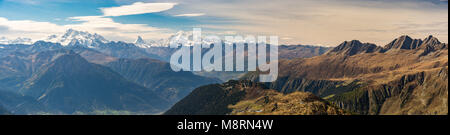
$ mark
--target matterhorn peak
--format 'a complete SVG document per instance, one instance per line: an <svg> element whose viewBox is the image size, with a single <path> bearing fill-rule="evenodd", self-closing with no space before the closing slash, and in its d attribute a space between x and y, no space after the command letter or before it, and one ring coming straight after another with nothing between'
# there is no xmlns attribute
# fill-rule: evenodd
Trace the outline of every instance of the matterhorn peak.
<svg viewBox="0 0 450 135"><path fill-rule="evenodd" d="M146 40L145 42L141 36L138 36L138 37L134 43L135 45L141 48L149 48L152 46L146 42Z"/></svg>
<svg viewBox="0 0 450 135"><path fill-rule="evenodd" d="M139 37L138 35L137 41L136 39L135 44L145 44L145 42L140 35Z"/></svg>

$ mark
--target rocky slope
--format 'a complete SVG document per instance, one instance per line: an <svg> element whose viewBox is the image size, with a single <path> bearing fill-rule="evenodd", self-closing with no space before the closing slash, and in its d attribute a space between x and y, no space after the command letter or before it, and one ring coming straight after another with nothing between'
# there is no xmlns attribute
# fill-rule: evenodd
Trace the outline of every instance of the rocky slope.
<svg viewBox="0 0 450 135"><path fill-rule="evenodd" d="M357 40L354 40L350 41L346 41L342 43L336 47L327 52L327 55L337 55L352 56L358 54L366 53L370 53L382 51L382 48L374 44L368 43L361 43L361 42Z"/></svg>
<svg viewBox="0 0 450 135"><path fill-rule="evenodd" d="M275 91L271 91L264 95L264 96L251 100L240 101L235 105L231 105L230 108L233 109L231 115L349 115L352 114L336 107L328 102L310 93L301 92L297 92L291 93L286 95Z"/></svg>
<svg viewBox="0 0 450 135"><path fill-rule="evenodd" d="M330 99L342 108L363 114L379 114L402 115L412 115L423 114L427 115L448 114L448 66L439 70L420 72L414 74L404 75L385 84L361 87L353 91L335 96Z"/></svg>
<svg viewBox="0 0 450 135"><path fill-rule="evenodd" d="M241 81L232 81L222 84L209 85L197 88L192 93L169 109L165 114L168 115L203 115L248 114L257 115L272 114L295 115L301 115L305 114L316 115L335 115L348 114L342 110L337 108L325 101L309 93L298 92L287 95L282 94L274 90L268 89L262 84L243 80ZM295 101L291 99L295 97Z"/></svg>

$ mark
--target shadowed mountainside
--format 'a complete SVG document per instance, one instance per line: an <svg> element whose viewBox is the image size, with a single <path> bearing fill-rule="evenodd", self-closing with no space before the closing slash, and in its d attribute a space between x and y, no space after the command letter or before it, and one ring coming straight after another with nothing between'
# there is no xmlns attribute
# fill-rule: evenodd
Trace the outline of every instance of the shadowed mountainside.
<svg viewBox="0 0 450 135"><path fill-rule="evenodd" d="M127 79L148 88L152 90L163 98L171 102L171 103L175 103L190 93L194 89L200 86L215 83L220 83L221 81L217 79L213 78L209 78L195 75L191 72L174 72L171 68L169 63L163 62L158 60L148 59L141 59L133 60L125 59L121 59L107 64L108 67L117 72Z"/></svg>
<svg viewBox="0 0 450 135"><path fill-rule="evenodd" d="M167 101L161 98L151 90L128 81L117 73L106 67L99 65L90 63L74 52L71 52L67 54L59 57L54 61L44 67L25 82L24 85L20 91L25 95L31 96L39 103L48 108L56 110L61 112L51 112L55 113L72 114L81 112L82 113L107 110L125 111L147 113L156 113L161 111L168 105Z"/></svg>

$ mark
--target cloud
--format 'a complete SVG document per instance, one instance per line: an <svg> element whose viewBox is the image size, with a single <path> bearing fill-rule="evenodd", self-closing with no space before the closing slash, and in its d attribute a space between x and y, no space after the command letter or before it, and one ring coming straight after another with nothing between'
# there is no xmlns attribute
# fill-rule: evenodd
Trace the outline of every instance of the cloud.
<svg viewBox="0 0 450 135"><path fill-rule="evenodd" d="M176 15L174 16L183 17L192 17L203 16L206 14L204 13L192 13L190 14L182 14Z"/></svg>
<svg viewBox="0 0 450 135"><path fill-rule="evenodd" d="M49 34L59 32L61 32L61 30L64 30L64 27L59 25L48 22L40 22L29 20L9 20L6 18L0 17L0 26L4 27L4 31L0 34L4 34L13 37L33 37L35 38L42 37L43 34Z"/></svg>
<svg viewBox="0 0 450 135"><path fill-rule="evenodd" d="M280 42L287 44L319 44L333 46L337 45L345 40L358 39L367 42L375 43L379 45L383 45L389 42L394 38L406 34L419 38L423 38L430 34L434 35L444 42L448 42L448 25L433 25L440 22L448 24L448 4L440 2L437 0L331 0L276 0L278 1L260 0L231 1L215 0L206 1L198 0L184 0L177 9L167 11L173 14L179 14L189 12L196 12L207 13L209 17L219 18L225 22L209 23L200 27L217 30L218 34L222 31L236 31L239 33L255 35L276 35L280 37ZM400 28L405 26L418 25L419 27ZM205 18L204 22L212 22L211 18ZM229 24L229 20L234 21Z"/></svg>
<svg viewBox="0 0 450 135"><path fill-rule="evenodd" d="M105 36L106 37L111 37L116 40L119 39L123 40L128 41L134 40L138 35L144 35L147 37L161 38L167 36L167 31L171 30L152 27L145 24L124 24L115 22L112 18L108 18L103 16L80 16L78 17L70 17L69 20L83 22L79 24L75 24L65 25L65 27L80 30L96 32Z"/></svg>
<svg viewBox="0 0 450 135"><path fill-rule="evenodd" d="M147 3L137 2L130 5L126 5L117 7L104 8L100 8L104 15L96 16L76 16L67 18L66 21L76 22L72 24L60 25L49 22L42 22L30 20L9 20L0 16L1 36L16 37L28 37L37 40L43 39L50 35L62 33L68 29L73 29L98 33L110 40L119 41L125 41L132 42L139 35L156 39L168 37L171 30L149 26L146 24L133 24L127 23L127 24L115 22L111 17L129 15L141 14L159 12L168 10L174 7L177 3Z"/></svg>
<svg viewBox="0 0 450 135"><path fill-rule="evenodd" d="M117 7L101 8L100 8L104 15L105 16L116 16L133 15L151 13L160 12L168 10L173 8L178 3L149 3L137 2L130 5L126 5Z"/></svg>
<svg viewBox="0 0 450 135"><path fill-rule="evenodd" d="M93 32L97 33L105 37L110 40L117 41L125 41L132 42L138 35L142 35L147 37L151 37L156 39L161 38L167 37L171 34L168 29L163 29L149 26L145 24L124 24L115 22L113 19L101 16L81 16L77 17L71 17L67 19L80 23L74 24L60 25L48 22L41 22L29 20L9 20L5 18L0 17L0 21L1 31L0 36L3 36L11 38L20 37L27 37L31 38L35 40L40 40L45 38L50 35L55 34L60 34L70 28L78 30Z"/></svg>
<svg viewBox="0 0 450 135"><path fill-rule="evenodd" d="M233 33L259 35L276 35L280 37L280 42L288 44L318 44L334 46L345 40L359 39L365 42L372 42L382 46L399 35L407 34L417 38L422 38L432 34L444 42L448 42L448 0L322 0L279 0L275 1L267 0L207 0L170 0L174 3L167 3L168 0L145 0L157 3L143 3L136 0L115 0L127 5L116 7L100 8L103 14L99 16L89 16L71 17L70 20L82 23L66 25L58 25L46 22L36 22L28 20L16 21L0 19L0 25L4 31L8 31L10 33L0 33L0 35L14 33L21 33L27 35L38 33L51 33L62 31L69 27L99 33L112 40L129 40L138 35L149 37L160 37L167 34L168 30L141 24L124 24L115 22L112 18L119 16L161 12L163 11L169 15L184 17L202 16L205 12L208 17L191 18L202 23L197 26L211 30L210 33L225 33L229 31Z"/></svg>

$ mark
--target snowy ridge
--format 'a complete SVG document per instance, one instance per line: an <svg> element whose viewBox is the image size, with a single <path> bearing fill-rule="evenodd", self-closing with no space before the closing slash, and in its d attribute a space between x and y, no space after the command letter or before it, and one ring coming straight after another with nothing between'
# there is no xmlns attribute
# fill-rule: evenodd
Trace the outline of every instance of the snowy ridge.
<svg viewBox="0 0 450 135"><path fill-rule="evenodd" d="M47 39L44 40L44 41L56 43L59 43L64 46L75 46L77 45L90 48L95 48L102 44L104 44L110 42L100 35L96 34L91 34L87 32L74 30L73 29L69 29L65 32L66 33L60 36L54 35L49 36Z"/></svg>
<svg viewBox="0 0 450 135"><path fill-rule="evenodd" d="M157 40L143 40L141 36L138 36L138 38L135 42L136 46L143 48L160 47L170 47L168 46L172 43L179 43L177 44L183 43L184 46L193 46L194 44L193 37L193 33L191 32L179 31L168 38ZM203 38L202 44L210 44L214 43L214 41L206 40L208 39Z"/></svg>
<svg viewBox="0 0 450 135"><path fill-rule="evenodd" d="M29 45L33 43L32 39L28 38L23 38L19 37L13 40L11 40L5 37L0 37L0 44L25 44Z"/></svg>

